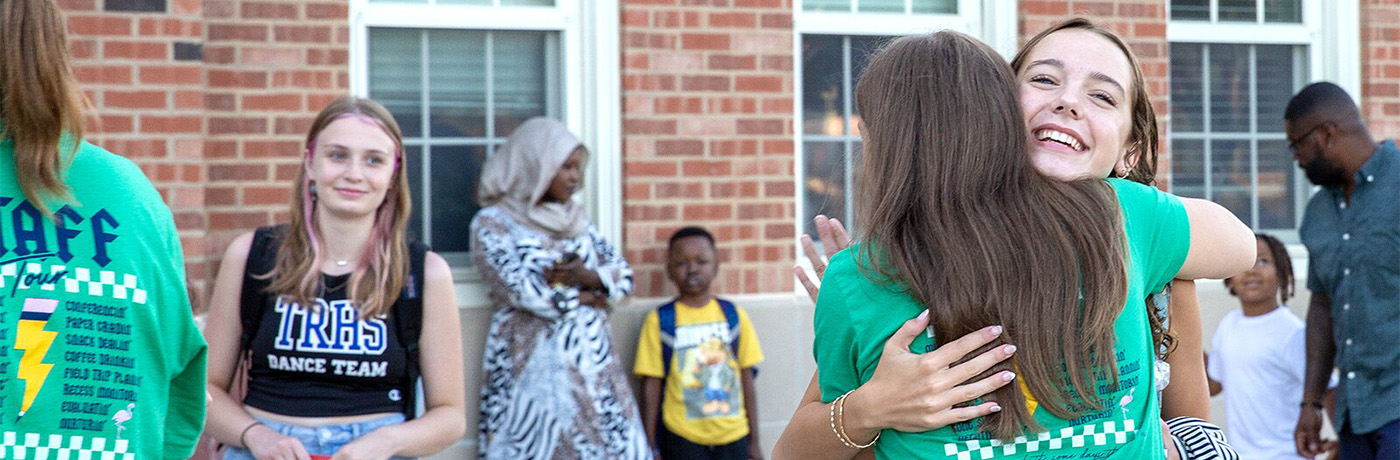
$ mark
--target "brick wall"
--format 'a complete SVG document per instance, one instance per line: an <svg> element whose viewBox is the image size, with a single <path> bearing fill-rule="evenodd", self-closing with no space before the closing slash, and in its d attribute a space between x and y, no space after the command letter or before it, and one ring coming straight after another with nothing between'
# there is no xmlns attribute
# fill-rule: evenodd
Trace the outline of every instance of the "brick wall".
<svg viewBox="0 0 1400 460"><path fill-rule="evenodd" d="M208 114L206 200L209 252L215 259L234 236L259 226L285 221L292 194L292 182L301 163L305 135L315 114L331 100L349 92L348 59L348 6L345 1L269 0L205 0L205 15L208 25L205 61L208 84L205 105Z"/></svg>
<svg viewBox="0 0 1400 460"><path fill-rule="evenodd" d="M348 5L343 1L271 0L59 0L66 17L76 75L95 108L90 141L134 160L154 183L174 213L184 247L189 280L197 298L202 299L210 285L225 245L238 233L285 218L292 177L299 164L302 140L313 115L331 99L348 92Z"/></svg>
<svg viewBox="0 0 1400 460"><path fill-rule="evenodd" d="M626 256L637 273L637 296L657 296L675 293L663 274L668 236L681 225L706 225L719 239L720 275L715 289L728 294L791 291L793 284L795 209L794 187L792 6L790 0L622 0L624 223Z"/></svg>
<svg viewBox="0 0 1400 460"><path fill-rule="evenodd" d="M199 0L150 1L146 0L60 0L60 6L65 14L75 73L95 109L89 123L89 141L134 160L156 186L173 212L186 255L188 276L199 290L208 274L203 232L205 189L203 184L204 78L200 54L205 30L202 18L203 6Z"/></svg>
<svg viewBox="0 0 1400 460"><path fill-rule="evenodd" d="M1375 0L1367 0L1361 4L1361 15L1362 112L1374 136L1380 139L1400 135L1400 4Z"/></svg>
<svg viewBox="0 0 1400 460"><path fill-rule="evenodd" d="M1024 0L1020 3L1020 39L1022 43L1042 30L1072 15L1084 16L1115 32L1129 44L1138 58L1157 117L1159 129L1159 142L1158 183L1165 188L1167 173L1170 169L1170 153L1167 148L1166 138L1170 88L1168 79L1170 54L1165 34L1167 21L1166 2L1159 0L1069 1L1054 1Z"/></svg>

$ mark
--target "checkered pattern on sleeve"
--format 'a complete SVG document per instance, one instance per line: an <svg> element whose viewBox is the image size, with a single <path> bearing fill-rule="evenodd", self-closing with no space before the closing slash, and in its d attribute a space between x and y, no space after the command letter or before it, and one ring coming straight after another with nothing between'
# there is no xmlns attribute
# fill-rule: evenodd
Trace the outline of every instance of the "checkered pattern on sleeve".
<svg viewBox="0 0 1400 460"><path fill-rule="evenodd" d="M59 285L65 292L121 300L129 300L136 304L146 305L148 294L146 290L138 287L138 280L135 275L107 270L94 270L82 267L70 269L64 265L34 264L25 265L24 273L20 274L17 264L0 265L0 288L21 290L36 289L43 291L55 291ZM32 283L28 284L20 282L21 277L27 275L37 277L51 277L62 272L68 272L64 277L51 284Z"/></svg>
<svg viewBox="0 0 1400 460"><path fill-rule="evenodd" d="M1135 437L1136 428L1133 419L1120 422L1111 421L1074 427L1063 428L1054 432L1043 432L1033 437L1021 436L1007 442L995 439L987 440L971 440L954 443L945 444L945 455L954 457L958 460L980 460L1022 454L1053 451L1064 448L1082 448L1088 446L1108 446L1125 444Z"/></svg>
<svg viewBox="0 0 1400 460"><path fill-rule="evenodd" d="M95 437L48 435L28 433L4 432L0 437L0 459L12 460L135 460L135 454L128 451L130 441Z"/></svg>

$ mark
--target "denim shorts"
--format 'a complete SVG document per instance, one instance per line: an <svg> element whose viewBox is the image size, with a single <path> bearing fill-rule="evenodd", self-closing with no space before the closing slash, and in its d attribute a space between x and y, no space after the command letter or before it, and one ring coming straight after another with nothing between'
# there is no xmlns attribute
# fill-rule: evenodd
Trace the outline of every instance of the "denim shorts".
<svg viewBox="0 0 1400 460"><path fill-rule="evenodd" d="M309 454L331 456L343 446L378 428L402 423L406 420L402 414L394 414L363 422L313 427L305 427L277 422L255 417L261 423L283 435L293 437L299 440ZM225 449L224 460L254 460L255 458L247 449L230 446ZM410 460L406 457L392 457L392 460Z"/></svg>

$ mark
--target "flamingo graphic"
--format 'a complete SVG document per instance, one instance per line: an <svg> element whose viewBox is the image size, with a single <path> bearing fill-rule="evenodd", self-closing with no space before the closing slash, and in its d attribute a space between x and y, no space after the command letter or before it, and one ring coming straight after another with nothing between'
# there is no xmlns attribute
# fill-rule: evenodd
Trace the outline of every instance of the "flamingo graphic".
<svg viewBox="0 0 1400 460"><path fill-rule="evenodd" d="M1132 403L1133 397L1133 393L1135 392L1135 388L1130 388L1130 392L1122 398L1119 403L1121 409L1124 415L1124 419L1128 418L1127 411L1128 413L1128 405Z"/></svg>
<svg viewBox="0 0 1400 460"><path fill-rule="evenodd" d="M121 440L121 432L125 429L122 424L133 417L134 403L129 403L126 409L120 410L111 418L117 429L117 439Z"/></svg>

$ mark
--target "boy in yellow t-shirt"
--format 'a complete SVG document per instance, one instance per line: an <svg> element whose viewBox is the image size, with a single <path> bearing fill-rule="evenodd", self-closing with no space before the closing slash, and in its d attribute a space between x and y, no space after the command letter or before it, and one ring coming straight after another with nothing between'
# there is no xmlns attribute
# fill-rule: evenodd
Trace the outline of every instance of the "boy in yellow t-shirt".
<svg viewBox="0 0 1400 460"><path fill-rule="evenodd" d="M714 297L709 289L718 269L714 237L700 227L685 227L674 233L669 242L667 274L680 291L677 298L649 313L643 323L638 344L634 373L643 379L643 414L648 440L657 459L672 460L711 459L763 459L762 450L757 439L757 405L753 383L756 365L764 359L758 341L746 312L728 301Z"/></svg>

